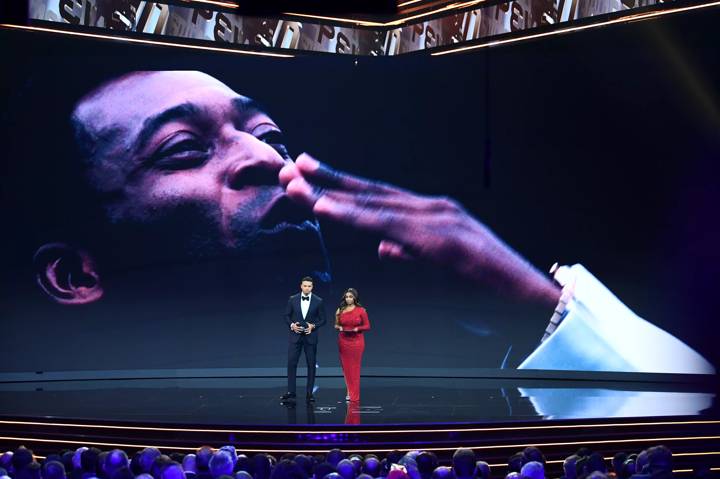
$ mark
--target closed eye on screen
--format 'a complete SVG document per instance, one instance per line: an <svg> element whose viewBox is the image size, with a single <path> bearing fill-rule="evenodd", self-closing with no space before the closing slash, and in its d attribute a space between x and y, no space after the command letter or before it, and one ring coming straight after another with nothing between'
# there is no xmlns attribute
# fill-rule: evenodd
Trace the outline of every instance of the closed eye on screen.
<svg viewBox="0 0 720 479"><path fill-rule="evenodd" d="M206 160L209 152L209 147L194 134L187 132L179 132L168 139L154 152L151 158L152 165L158 168L170 170L178 170L192 168L201 164Z"/></svg>
<svg viewBox="0 0 720 479"><path fill-rule="evenodd" d="M270 130L258 136L257 138L266 143L272 147L284 158L290 160L291 158L285 144L285 139L283 133L278 130Z"/></svg>

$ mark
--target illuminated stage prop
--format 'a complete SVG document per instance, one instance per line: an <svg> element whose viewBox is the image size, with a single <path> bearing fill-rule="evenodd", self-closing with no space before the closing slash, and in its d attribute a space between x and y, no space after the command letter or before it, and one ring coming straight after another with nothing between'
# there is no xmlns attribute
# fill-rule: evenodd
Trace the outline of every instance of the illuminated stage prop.
<svg viewBox="0 0 720 479"><path fill-rule="evenodd" d="M118 0L30 0L30 25L39 26L56 25L61 28L90 33L117 35L133 34L162 41L189 40L209 46L268 50L278 52L312 52L367 56L390 56L416 52L446 52L532 37L596 27L605 24L629 21L714 5L719 2L691 2L648 0L527 0L507 1L486 5L477 0L448 4L414 13L410 12L386 21L323 16L287 12L277 17L242 16L232 10L233 3L213 2L196 2L196 6L184 6L157 2Z"/></svg>

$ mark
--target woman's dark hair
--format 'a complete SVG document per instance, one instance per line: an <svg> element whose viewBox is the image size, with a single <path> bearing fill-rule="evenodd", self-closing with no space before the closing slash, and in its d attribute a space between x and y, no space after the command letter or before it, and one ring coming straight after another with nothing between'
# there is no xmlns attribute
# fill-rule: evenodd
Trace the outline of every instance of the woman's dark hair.
<svg viewBox="0 0 720 479"><path fill-rule="evenodd" d="M345 297L349 292L354 298L354 305L363 307L359 300L359 295L356 289L352 288L349 288L343 293L340 304L338 308L338 315L344 311L348 306L345 301Z"/></svg>

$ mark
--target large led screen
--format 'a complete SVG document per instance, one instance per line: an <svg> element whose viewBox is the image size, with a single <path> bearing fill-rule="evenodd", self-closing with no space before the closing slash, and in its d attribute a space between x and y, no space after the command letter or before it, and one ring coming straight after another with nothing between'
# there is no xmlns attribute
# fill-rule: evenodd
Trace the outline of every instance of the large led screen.
<svg viewBox="0 0 720 479"><path fill-rule="evenodd" d="M685 37L685 48L694 47L692 58L682 56L683 44L658 47L660 25L567 37L447 57L339 58L328 56L281 59L93 41L60 36L2 31L2 51L8 67L3 74L2 296L3 336L0 365L2 372L217 368L284 369L290 332L283 315L290 296L298 293L302 277L313 277L313 294L323 298L327 323L319 329L319 369L339 367L334 316L346 288L355 288L371 320L362 367L378 374L401 374L410 371L459 376L489 369L566 370L713 374L718 355L711 338L717 312L717 203L718 110L704 100L708 84L718 84L718 61L711 48Z"/></svg>

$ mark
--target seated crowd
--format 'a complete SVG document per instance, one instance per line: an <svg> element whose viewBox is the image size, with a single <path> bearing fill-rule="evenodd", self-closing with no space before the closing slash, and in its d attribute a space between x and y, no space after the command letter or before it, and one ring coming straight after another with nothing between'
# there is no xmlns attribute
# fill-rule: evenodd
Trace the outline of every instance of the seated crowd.
<svg viewBox="0 0 720 479"><path fill-rule="evenodd" d="M218 450L205 446L190 454L173 453L166 455L156 448L146 448L130 457L120 449L108 451L85 447L49 455L38 463L31 450L22 447L0 455L0 479L342 479L488 479L492 478L519 479L546 479L545 458L538 448L528 447L509 458L507 468L501 472L499 467L492 471L487 462L480 461L472 449L459 449L454 453L451 464L442 465L434 453L425 451L392 452L381 458L373 454L362 455L356 454L347 455L337 448L325 454L285 454L278 460L272 455L259 453L251 456L239 454L233 446L223 446ZM564 460L562 479L663 479L672 477L672 453L666 446L656 446L635 454L617 453L608 465L600 453L583 448Z"/></svg>

